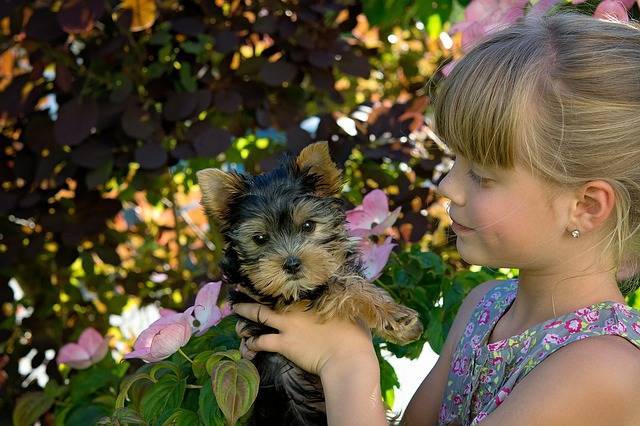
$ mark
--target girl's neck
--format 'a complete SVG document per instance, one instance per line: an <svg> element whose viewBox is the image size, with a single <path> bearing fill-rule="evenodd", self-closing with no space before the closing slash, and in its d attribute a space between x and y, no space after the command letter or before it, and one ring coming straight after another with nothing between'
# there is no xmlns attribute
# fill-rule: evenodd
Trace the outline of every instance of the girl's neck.
<svg viewBox="0 0 640 426"><path fill-rule="evenodd" d="M580 308L604 301L612 301L625 304L625 299L619 289L612 272L591 273L581 276L577 273L545 275L533 273L521 270L516 298L508 311L505 315L514 328L527 328L538 323L572 312Z"/></svg>

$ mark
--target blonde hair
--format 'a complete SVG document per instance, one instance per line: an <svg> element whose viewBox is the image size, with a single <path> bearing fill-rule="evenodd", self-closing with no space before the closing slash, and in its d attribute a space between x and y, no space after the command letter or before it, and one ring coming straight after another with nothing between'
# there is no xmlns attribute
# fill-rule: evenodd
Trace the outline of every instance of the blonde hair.
<svg viewBox="0 0 640 426"><path fill-rule="evenodd" d="M617 272L622 262L637 273L640 244L640 140L638 133L640 126L640 25L636 22L605 21L575 12L562 11L548 16L527 15L512 25L485 37L458 62L448 76L439 85L434 104L434 130L453 151L485 168L512 169L517 164L528 166L531 172L549 184L550 188L577 188L591 180L601 179L609 183L615 191L615 207L604 229L605 252L612 254ZM638 279L625 283L635 288Z"/></svg>

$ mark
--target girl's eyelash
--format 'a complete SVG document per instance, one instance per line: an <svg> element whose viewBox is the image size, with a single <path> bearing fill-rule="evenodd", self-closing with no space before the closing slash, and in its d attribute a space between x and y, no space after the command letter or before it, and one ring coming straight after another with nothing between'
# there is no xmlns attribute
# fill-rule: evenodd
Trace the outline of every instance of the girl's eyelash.
<svg viewBox="0 0 640 426"><path fill-rule="evenodd" d="M470 169L469 168L467 175L472 178L471 179L477 183L483 183L485 180L486 179L482 177L477 175Z"/></svg>

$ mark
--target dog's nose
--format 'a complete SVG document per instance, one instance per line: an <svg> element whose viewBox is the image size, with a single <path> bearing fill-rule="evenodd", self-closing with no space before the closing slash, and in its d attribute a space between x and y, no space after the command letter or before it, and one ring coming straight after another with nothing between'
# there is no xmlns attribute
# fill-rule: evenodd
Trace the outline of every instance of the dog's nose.
<svg viewBox="0 0 640 426"><path fill-rule="evenodd" d="M289 273L293 274L299 271L301 266L301 262L299 258L294 256L288 256L285 261L283 265L284 270L288 272Z"/></svg>

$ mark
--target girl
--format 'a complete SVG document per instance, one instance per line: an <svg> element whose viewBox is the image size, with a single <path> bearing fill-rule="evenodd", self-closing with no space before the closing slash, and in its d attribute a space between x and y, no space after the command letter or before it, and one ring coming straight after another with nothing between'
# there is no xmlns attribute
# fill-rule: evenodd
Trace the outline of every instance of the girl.
<svg viewBox="0 0 640 426"><path fill-rule="evenodd" d="M487 282L473 289L462 303L437 362L412 399L401 421L407 425L459 424L464 425L640 425L640 311L628 307L618 283L622 265L637 257L640 250L640 140L637 134L640 123L640 25L601 20L573 12L564 12L545 17L529 16L483 40L458 63L440 86L434 109L435 129L456 155L454 166L437 188L451 202L449 211L460 257L471 264L520 269L518 280ZM263 321L281 333L246 339L248 351L277 351L322 379L325 391L329 425L382 425L386 423L380 396L378 367L369 332L359 325L337 320L321 324L311 311L277 314L258 304L237 304L234 312L251 319Z"/></svg>

